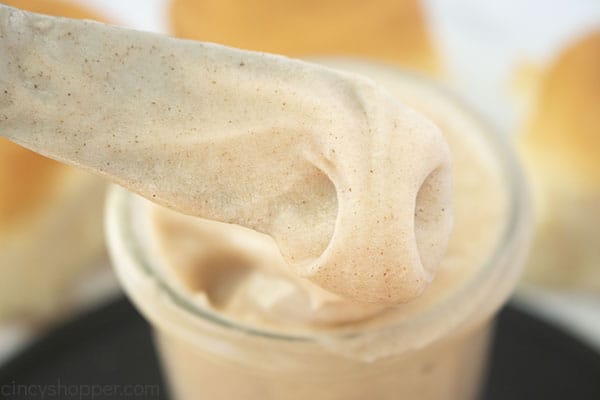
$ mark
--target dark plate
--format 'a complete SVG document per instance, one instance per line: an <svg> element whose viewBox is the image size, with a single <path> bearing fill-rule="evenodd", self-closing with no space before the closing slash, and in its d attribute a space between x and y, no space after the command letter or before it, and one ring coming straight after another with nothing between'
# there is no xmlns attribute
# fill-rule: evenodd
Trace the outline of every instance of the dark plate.
<svg viewBox="0 0 600 400"><path fill-rule="evenodd" d="M95 399L168 399L152 342L149 326L126 299L119 299L60 327L0 368L0 399ZM492 365L484 396L484 400L531 400L600 399L600 355L569 335L514 306L508 306L501 312L491 361Z"/></svg>

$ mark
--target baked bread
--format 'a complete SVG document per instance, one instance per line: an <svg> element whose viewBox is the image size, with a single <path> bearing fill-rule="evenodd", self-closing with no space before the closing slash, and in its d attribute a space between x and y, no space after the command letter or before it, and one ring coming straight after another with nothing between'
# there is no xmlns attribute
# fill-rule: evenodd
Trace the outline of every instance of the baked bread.
<svg viewBox="0 0 600 400"><path fill-rule="evenodd" d="M526 121L521 139L521 151L533 185L536 214L536 231L533 248L526 274L527 280L557 287L573 287L600 290L600 30L588 34L565 49L552 64L540 77Z"/></svg>
<svg viewBox="0 0 600 400"><path fill-rule="evenodd" d="M172 0L171 11L171 20L173 32L180 37L213 42L247 49L277 53L298 57L325 55L350 55L383 60L431 74L439 72L439 66L432 40L428 31L424 14L419 0L400 1L396 0L349 1L345 0L309 0L305 1L283 0Z"/></svg>
<svg viewBox="0 0 600 400"><path fill-rule="evenodd" d="M43 157L20 147L4 139L0 139L0 320L15 317L47 318L64 308L71 287L85 270L93 266L103 252L102 212L105 184L101 179ZM82 8L61 2L45 0L1 0L5 4L41 13L77 18L100 19Z"/></svg>

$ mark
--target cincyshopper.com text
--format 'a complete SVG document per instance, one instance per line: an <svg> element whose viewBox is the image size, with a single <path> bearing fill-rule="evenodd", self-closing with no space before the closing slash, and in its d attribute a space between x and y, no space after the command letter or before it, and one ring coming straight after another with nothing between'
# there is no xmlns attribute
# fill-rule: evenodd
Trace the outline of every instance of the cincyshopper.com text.
<svg viewBox="0 0 600 400"><path fill-rule="evenodd" d="M58 380L54 383L46 384L27 384L14 382L6 384L0 384L0 398L8 400L43 400L68 399L78 400L125 399L160 399L160 389L158 385L154 384L76 384L64 383Z"/></svg>

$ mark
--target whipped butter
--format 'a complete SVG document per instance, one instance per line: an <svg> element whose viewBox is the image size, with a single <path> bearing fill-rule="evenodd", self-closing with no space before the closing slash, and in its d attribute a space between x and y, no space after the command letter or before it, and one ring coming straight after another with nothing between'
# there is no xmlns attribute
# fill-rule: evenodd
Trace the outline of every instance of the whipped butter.
<svg viewBox="0 0 600 400"><path fill-rule="evenodd" d="M292 280L328 295L361 304L366 309L407 302L420 296L433 278L445 252L453 221L450 150L441 131L428 119L404 104L370 79L302 61L119 28L92 22L48 17L0 6L0 134L39 153L99 173L159 204L185 214L246 227L273 237L281 259L275 262L294 274Z"/></svg>

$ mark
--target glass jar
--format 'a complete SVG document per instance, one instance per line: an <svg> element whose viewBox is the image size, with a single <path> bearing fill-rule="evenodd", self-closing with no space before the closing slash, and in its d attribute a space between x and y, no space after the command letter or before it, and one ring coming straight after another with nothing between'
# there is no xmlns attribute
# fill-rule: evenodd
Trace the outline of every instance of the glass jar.
<svg viewBox="0 0 600 400"><path fill-rule="evenodd" d="M507 216L497 242L483 264L452 294L420 313L373 328L302 334L284 334L234 321L218 312L191 302L155 272L139 233L142 222L136 212L144 200L120 188L114 187L107 202L107 232L110 252L119 278L128 295L153 326L157 345L175 400L224 399L266 400L270 399L353 400L374 399L467 400L476 398L486 369L486 357L495 315L507 299L517 282L529 240L530 228L527 195L518 164L506 139L479 122L473 111L450 93L423 79L391 67L379 66L380 72L394 75L412 90L424 90L442 103L444 112L464 114L477 123L484 144L492 149L506 185ZM350 61L330 60L329 65L342 66ZM359 70L374 64L354 62ZM364 349L382 349L377 355Z"/></svg>

